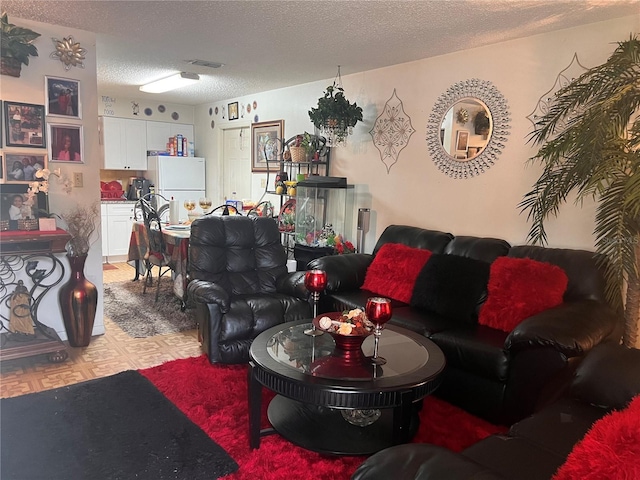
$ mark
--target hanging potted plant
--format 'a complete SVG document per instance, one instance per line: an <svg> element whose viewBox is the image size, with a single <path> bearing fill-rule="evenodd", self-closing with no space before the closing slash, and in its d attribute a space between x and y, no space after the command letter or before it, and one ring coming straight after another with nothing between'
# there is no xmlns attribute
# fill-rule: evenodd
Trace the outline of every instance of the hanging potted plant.
<svg viewBox="0 0 640 480"><path fill-rule="evenodd" d="M3 12L0 20L1 28L0 67L0 74L16 77L20 77L22 64L29 65L29 56L38 56L37 48L32 42L41 35L27 28L20 27L9 23L7 13Z"/></svg>
<svg viewBox="0 0 640 480"><path fill-rule="evenodd" d="M332 146L346 143L347 136L353 133L353 128L358 122L363 120L362 109L355 102L351 104L344 94L344 90L341 85L340 70L338 67L337 83L335 80L332 86L328 86L325 91L323 96L318 99L318 103L316 108L311 108L308 113L311 120L315 127L321 131L327 138L327 145Z"/></svg>
<svg viewBox="0 0 640 480"><path fill-rule="evenodd" d="M541 147L531 160L542 165L543 171L530 192L525 195L520 205L532 223L528 238L535 243L546 243L547 239L544 222L550 216L556 216L560 206L575 192L579 203L582 199L592 198L598 201L595 223L596 251L608 259L607 280L607 297L613 305L621 305L621 292L625 293L624 311L625 323L623 343L629 347L637 346L640 299L640 151L640 89L640 39L633 37L620 44L604 64L590 69L557 92L547 112L537 123L530 139Z"/></svg>

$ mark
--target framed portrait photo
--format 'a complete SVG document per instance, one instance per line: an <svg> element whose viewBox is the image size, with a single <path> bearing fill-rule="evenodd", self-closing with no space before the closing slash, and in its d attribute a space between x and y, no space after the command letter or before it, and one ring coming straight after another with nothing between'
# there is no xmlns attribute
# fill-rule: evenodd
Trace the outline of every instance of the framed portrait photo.
<svg viewBox="0 0 640 480"><path fill-rule="evenodd" d="M284 120L277 120L268 122L252 123L251 128L252 154L252 172L267 172L268 168L267 161L277 161L279 152L281 148L284 129Z"/></svg>
<svg viewBox="0 0 640 480"><path fill-rule="evenodd" d="M80 88L80 82L76 80L49 76L45 76L46 108L46 115L80 119L81 117Z"/></svg>
<svg viewBox="0 0 640 480"><path fill-rule="evenodd" d="M456 151L467 151L468 147L469 135L469 131L463 130L458 130L456 136Z"/></svg>
<svg viewBox="0 0 640 480"><path fill-rule="evenodd" d="M4 112L5 134L5 146L10 147L46 148L44 113L44 105L38 105L14 102L4 100L3 104Z"/></svg>
<svg viewBox="0 0 640 480"><path fill-rule="evenodd" d="M0 193L0 218L12 220L18 220L25 212L23 203L27 200L27 194L28 184L3 184ZM43 192L38 192L35 196L34 204L29 213L38 217L45 217L49 215L48 196ZM17 223L14 222L12 226L10 222L10 230L17 230Z"/></svg>
<svg viewBox="0 0 640 480"><path fill-rule="evenodd" d="M239 118L238 102L234 102L229 104L228 105L228 119L231 120L235 120Z"/></svg>
<svg viewBox="0 0 640 480"><path fill-rule="evenodd" d="M35 173L39 170L48 168L48 160L46 154L41 154L14 152L5 151L2 160L2 171L7 173L4 174L5 183L25 183L27 184L36 180Z"/></svg>
<svg viewBox="0 0 640 480"><path fill-rule="evenodd" d="M78 125L48 123L50 140L49 155L50 161L57 162L84 163L83 150L83 141L82 126Z"/></svg>

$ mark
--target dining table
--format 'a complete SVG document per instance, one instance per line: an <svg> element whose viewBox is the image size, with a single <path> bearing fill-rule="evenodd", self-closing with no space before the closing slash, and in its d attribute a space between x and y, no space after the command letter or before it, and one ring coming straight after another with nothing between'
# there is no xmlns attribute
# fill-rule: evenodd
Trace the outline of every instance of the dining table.
<svg viewBox="0 0 640 480"><path fill-rule="evenodd" d="M173 292L180 299L183 311L186 307L188 275L188 252L190 233L190 224L162 225L162 233L166 250L165 254L170 257L174 266L172 270ZM139 279L140 274L146 275L146 261L149 256L149 245L148 232L144 222L137 221L133 223L128 254L128 262L133 262L135 269L134 281Z"/></svg>

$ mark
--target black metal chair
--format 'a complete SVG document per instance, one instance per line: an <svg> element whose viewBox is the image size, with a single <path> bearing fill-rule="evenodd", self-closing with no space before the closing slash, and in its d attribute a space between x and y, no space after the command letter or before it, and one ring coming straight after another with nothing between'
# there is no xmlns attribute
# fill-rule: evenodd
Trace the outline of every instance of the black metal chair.
<svg viewBox="0 0 640 480"><path fill-rule="evenodd" d="M153 279L152 270L154 266L158 268L157 282L155 300L157 303L159 297L160 285L160 280L166 273L170 273L175 267L170 255L168 255L162 231L162 223L159 215L148 200L141 198L137 204L141 209L147 234L148 244L148 249L144 260L146 271L143 293L146 293L147 287L153 284Z"/></svg>
<svg viewBox="0 0 640 480"><path fill-rule="evenodd" d="M242 216L242 213L237 210L235 206L227 204L223 204L213 209L205 215L212 215L213 213L221 210L222 211L221 215L223 216L227 216L231 214L230 212L235 212L235 215L239 215Z"/></svg>

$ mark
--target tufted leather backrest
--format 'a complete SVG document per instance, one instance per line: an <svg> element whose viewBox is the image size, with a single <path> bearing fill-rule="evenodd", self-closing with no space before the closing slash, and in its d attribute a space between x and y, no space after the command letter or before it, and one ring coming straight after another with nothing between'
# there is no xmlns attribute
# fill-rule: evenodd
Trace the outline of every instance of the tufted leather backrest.
<svg viewBox="0 0 640 480"><path fill-rule="evenodd" d="M192 222L189 251L189 267L191 279L207 280L219 284L231 295L266 293L276 292L276 278L287 273L285 252L281 243L280 233L274 220L266 217L220 216L204 216Z"/></svg>
<svg viewBox="0 0 640 480"><path fill-rule="evenodd" d="M470 236L455 236L447 245L444 253L467 257L487 262L492 263L497 257L507 255L510 248L510 244L504 240L493 238L485 238Z"/></svg>
<svg viewBox="0 0 640 480"><path fill-rule="evenodd" d="M435 253L443 253L446 246L453 238L453 234L432 230L428 230L417 227L400 225L390 225L383 231L376 244L373 251L373 256L386 243L400 243L415 248L427 249Z"/></svg>
<svg viewBox="0 0 640 480"><path fill-rule="evenodd" d="M571 301L585 299L595 300L606 304L604 268L599 265L598 258L603 258L598 253L584 250L554 248L526 245L522 246L515 246L510 249L508 256L518 258L527 258L556 265L563 269L567 275L569 281L564 297L564 301Z"/></svg>

